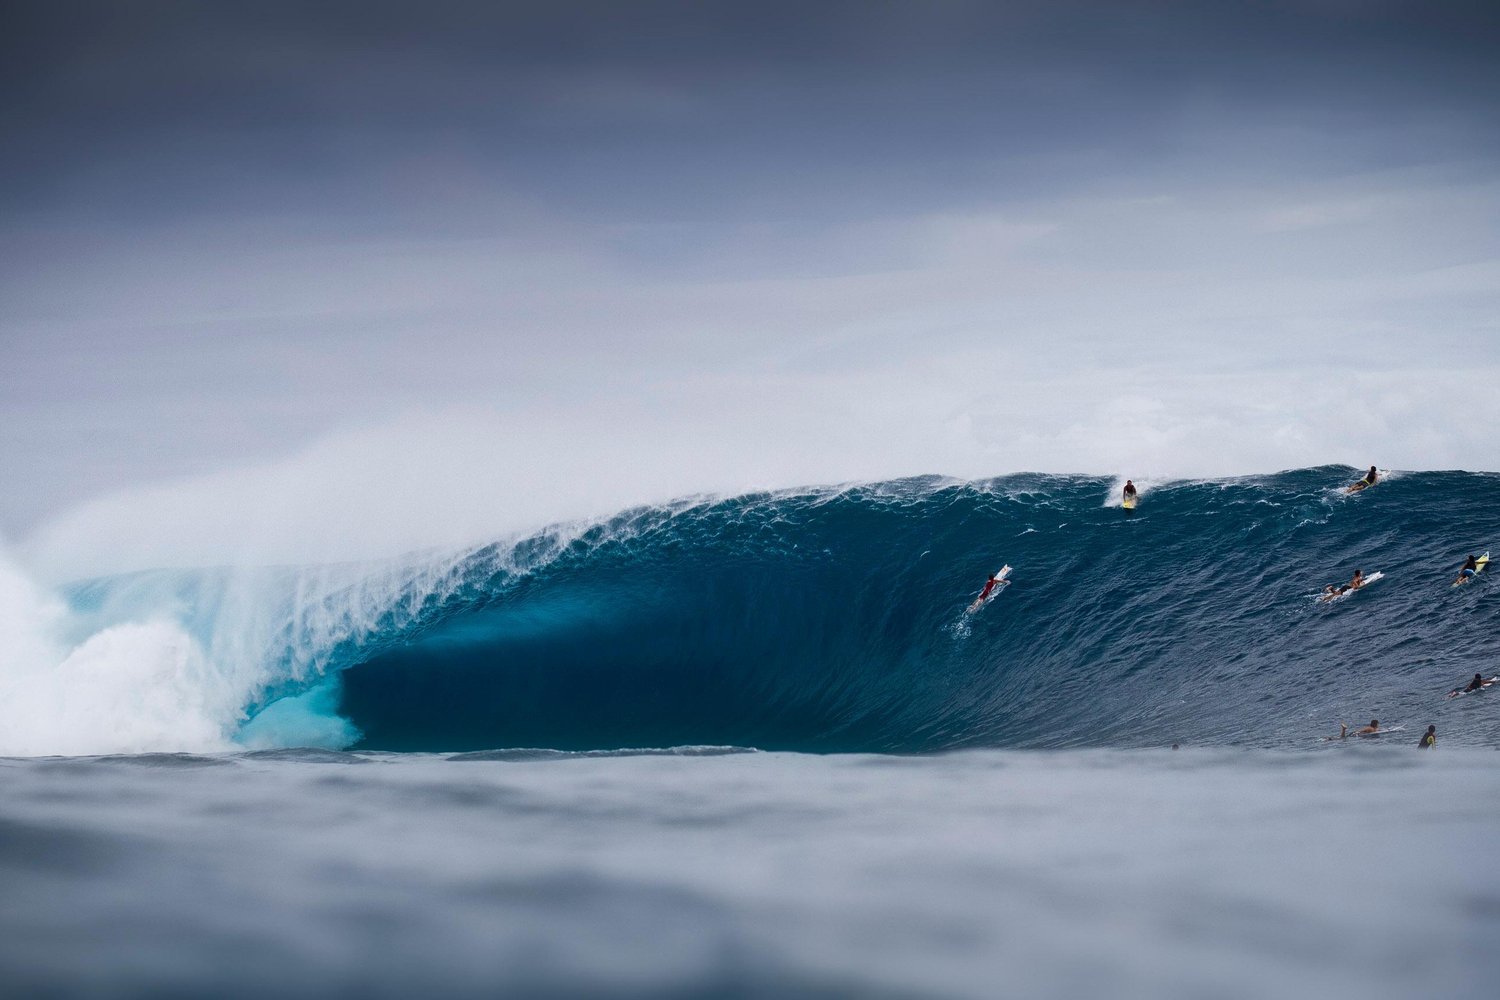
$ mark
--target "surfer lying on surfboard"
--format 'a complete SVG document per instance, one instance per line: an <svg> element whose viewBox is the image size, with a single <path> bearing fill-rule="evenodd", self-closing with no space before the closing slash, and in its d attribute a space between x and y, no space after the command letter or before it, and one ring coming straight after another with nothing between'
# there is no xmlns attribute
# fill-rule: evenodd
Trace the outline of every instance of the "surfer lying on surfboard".
<svg viewBox="0 0 1500 1000"><path fill-rule="evenodd" d="M996 592L997 588L1008 584L1008 576L1012 568L1007 564L989 578L978 596L967 610L971 613L978 610Z"/></svg>
<svg viewBox="0 0 1500 1000"><path fill-rule="evenodd" d="M1445 696L1451 698L1485 689L1500 681L1500 677L1493 676L1486 679L1481 673L1476 673L1471 681L1464 688L1455 688Z"/></svg>
<svg viewBox="0 0 1500 1000"><path fill-rule="evenodd" d="M1478 566L1477 557L1471 554L1467 558L1458 576L1453 583L1458 584L1467 582L1478 573Z"/></svg>
<svg viewBox="0 0 1500 1000"><path fill-rule="evenodd" d="M1347 728L1346 724L1341 723L1340 734L1336 737L1325 737L1325 741L1337 739L1345 739L1350 735L1365 737L1378 736L1381 732L1377 719L1372 719L1369 725L1356 730L1351 733Z"/></svg>
<svg viewBox="0 0 1500 1000"><path fill-rule="evenodd" d="M1377 467L1372 465L1369 470L1363 478L1345 489L1347 493L1355 493L1367 488L1375 484L1378 478Z"/></svg>
<svg viewBox="0 0 1500 1000"><path fill-rule="evenodd" d="M1321 599L1326 600L1342 595L1350 591L1359 589L1366 583L1361 569L1356 569L1350 583L1340 586L1330 584L1325 586Z"/></svg>

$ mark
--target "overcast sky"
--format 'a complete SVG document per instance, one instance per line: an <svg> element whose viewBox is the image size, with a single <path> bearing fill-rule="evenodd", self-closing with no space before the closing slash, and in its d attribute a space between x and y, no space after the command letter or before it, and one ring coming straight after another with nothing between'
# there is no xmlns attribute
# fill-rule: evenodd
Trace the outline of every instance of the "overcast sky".
<svg viewBox="0 0 1500 1000"><path fill-rule="evenodd" d="M279 559L327 558L472 537L682 493L932 473L979 477L1023 470L1218 476L1330 463L1500 470L1500 7L1490 3L1313 0L1248 3L133 3L36 1L0 7L0 533L57 574L232 554L236 544Z"/></svg>

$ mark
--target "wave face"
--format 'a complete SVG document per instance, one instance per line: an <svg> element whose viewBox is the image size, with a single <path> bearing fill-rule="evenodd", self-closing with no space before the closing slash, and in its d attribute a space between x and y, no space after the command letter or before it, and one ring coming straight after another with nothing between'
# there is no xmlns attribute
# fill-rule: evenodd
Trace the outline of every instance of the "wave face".
<svg viewBox="0 0 1500 1000"><path fill-rule="evenodd" d="M1452 740L1500 746L1500 711L1484 711L1485 696L1445 700L1441 695L1476 670L1497 672L1493 644L1500 618L1500 574L1450 588L1463 557L1500 544L1500 476L1431 472L1393 476L1357 496L1343 493L1351 472L1333 466L1255 478L1149 486L1133 514L1118 507L1119 482L1097 477L1015 476L977 483L916 479L853 488L681 502L438 559L413 559L377 573L309 589L304 573L257 585L285 588L271 633L239 741L254 745L318 743L400 751L533 747L563 750L689 746L828 751L919 752L974 746L1304 745L1342 720L1416 726L1434 723ZM1322 584L1346 581L1357 567L1384 579L1329 605L1315 600ZM1014 582L975 615L963 613L987 576L1009 562ZM75 590L74 603L98 608L126 582L102 580ZM208 654L224 646L222 621Z"/></svg>

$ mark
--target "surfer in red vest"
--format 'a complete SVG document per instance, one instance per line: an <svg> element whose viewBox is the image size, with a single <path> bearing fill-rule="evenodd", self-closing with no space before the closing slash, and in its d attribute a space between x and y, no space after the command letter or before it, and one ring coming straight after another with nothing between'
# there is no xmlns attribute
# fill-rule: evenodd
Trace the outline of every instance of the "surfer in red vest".
<svg viewBox="0 0 1500 1000"><path fill-rule="evenodd" d="M972 613L984 604L986 600L990 597L997 587L1007 582L1006 577L1010 569L1009 564L989 577L981 592L968 609Z"/></svg>

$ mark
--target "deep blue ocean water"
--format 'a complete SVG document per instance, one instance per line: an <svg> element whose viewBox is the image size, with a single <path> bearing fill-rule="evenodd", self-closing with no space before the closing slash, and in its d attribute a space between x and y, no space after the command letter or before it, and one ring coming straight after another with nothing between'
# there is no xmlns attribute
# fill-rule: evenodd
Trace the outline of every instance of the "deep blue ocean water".
<svg viewBox="0 0 1500 1000"><path fill-rule="evenodd" d="M0 756L0 979L25 995L146 997L223 995L732 997L1267 996L1370 990L1385 996L1491 996L1497 970L1500 693L1443 697L1475 672L1498 673L1499 575L1452 588L1459 564L1500 540L1500 475L1400 473L1355 496L1342 490L1358 473L1333 467L1214 482L1145 483L1138 511L1120 510L1117 480L1022 475L975 483L935 479L676 502L466 549L339 566L153 571L72 584L60 628L81 652L6 689L29 706L0 737ZM1382 579L1337 603L1316 596L1359 568ZM964 608L1002 563L1014 581L974 615ZM1322 738L1375 717L1391 732L1375 740ZM1415 748L1427 724L1438 727L1437 749Z"/></svg>
<svg viewBox="0 0 1500 1000"><path fill-rule="evenodd" d="M1450 587L1463 559L1500 543L1500 475L1423 472L1392 476L1356 496L1342 490L1358 473L1333 467L1232 480L1148 485L1135 513L1120 509L1116 481L1089 477L1015 476L979 483L926 479L835 489L682 501L452 553L423 553L379 564L281 569L144 573L76 585L70 595L84 633L164 608L200 641L215 669L233 678L225 737L253 747L313 744L335 748L439 752L518 747L573 749L723 745L812 752L919 752L970 747L1298 746L1341 721L1438 724L1448 743L1500 747L1500 718L1465 699L1436 699L1476 671L1497 671L1498 574ZM1385 575L1366 590L1327 605L1316 600L1324 584L1346 582L1356 569ZM991 572L1012 564L1012 584L974 616L963 612Z"/></svg>

